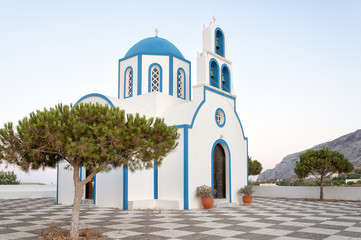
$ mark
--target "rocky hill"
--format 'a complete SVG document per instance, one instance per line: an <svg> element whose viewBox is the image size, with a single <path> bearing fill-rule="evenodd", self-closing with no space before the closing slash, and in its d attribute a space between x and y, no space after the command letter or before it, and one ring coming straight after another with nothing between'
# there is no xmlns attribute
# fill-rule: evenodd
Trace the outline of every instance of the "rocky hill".
<svg viewBox="0 0 361 240"><path fill-rule="evenodd" d="M332 141L320 144L311 148L314 149L320 149L323 147L327 147L331 150L340 152L351 162L356 166L361 165L361 129L354 132L340 137ZM307 150L302 151L288 155L282 159L283 160L272 169L269 169L263 172L259 175L258 180L280 179L284 179L289 178L296 176L294 173L294 168L298 160L299 162L299 155Z"/></svg>

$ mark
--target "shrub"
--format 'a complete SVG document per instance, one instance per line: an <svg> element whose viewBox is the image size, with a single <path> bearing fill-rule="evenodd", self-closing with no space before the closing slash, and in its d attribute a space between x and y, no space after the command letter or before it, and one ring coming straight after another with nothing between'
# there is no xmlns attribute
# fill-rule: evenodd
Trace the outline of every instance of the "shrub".
<svg viewBox="0 0 361 240"><path fill-rule="evenodd" d="M199 197L212 197L216 192L216 190L211 187L206 185L201 185L203 186L197 187L196 192L196 196Z"/></svg>
<svg viewBox="0 0 361 240"><path fill-rule="evenodd" d="M0 185L16 185L20 183L21 182L17 180L17 177L13 171L9 171L5 172L2 170L0 172Z"/></svg>

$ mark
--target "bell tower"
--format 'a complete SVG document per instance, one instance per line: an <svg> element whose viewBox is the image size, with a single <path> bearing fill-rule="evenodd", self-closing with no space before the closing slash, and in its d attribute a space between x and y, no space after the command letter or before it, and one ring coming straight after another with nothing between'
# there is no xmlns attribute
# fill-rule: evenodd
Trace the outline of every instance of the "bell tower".
<svg viewBox="0 0 361 240"><path fill-rule="evenodd" d="M227 46L226 42L227 38L225 33L220 26L215 23L216 21L214 16L208 27L203 26L202 39L202 53L198 53L197 62L197 84L207 84L213 87L229 93L233 93L232 84L232 71L231 62L227 58Z"/></svg>

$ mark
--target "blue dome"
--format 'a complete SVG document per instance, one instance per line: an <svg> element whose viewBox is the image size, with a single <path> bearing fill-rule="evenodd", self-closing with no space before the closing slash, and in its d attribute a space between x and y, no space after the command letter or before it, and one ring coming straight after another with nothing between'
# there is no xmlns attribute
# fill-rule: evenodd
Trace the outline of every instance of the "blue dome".
<svg viewBox="0 0 361 240"><path fill-rule="evenodd" d="M178 58L183 59L184 59L184 57L177 47L167 40L156 36L157 37L152 37L144 39L135 44L134 46L130 48L128 52L126 53L125 58L133 56L139 54L162 55L173 55Z"/></svg>

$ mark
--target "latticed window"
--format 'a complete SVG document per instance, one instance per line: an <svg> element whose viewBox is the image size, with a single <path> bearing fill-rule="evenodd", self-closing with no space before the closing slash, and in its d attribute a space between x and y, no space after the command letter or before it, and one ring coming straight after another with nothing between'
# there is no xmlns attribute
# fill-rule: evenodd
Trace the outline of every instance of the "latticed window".
<svg viewBox="0 0 361 240"><path fill-rule="evenodd" d="M125 94L126 92L126 97L128 97L132 95L132 70L129 68L126 72L126 80L125 78L126 83L126 87Z"/></svg>
<svg viewBox="0 0 361 240"><path fill-rule="evenodd" d="M151 92L158 91L160 91L160 70L158 66L154 66L151 70Z"/></svg>
<svg viewBox="0 0 361 240"><path fill-rule="evenodd" d="M184 74L183 70L179 70L178 73L178 93L177 91L178 97L183 98L184 98Z"/></svg>

